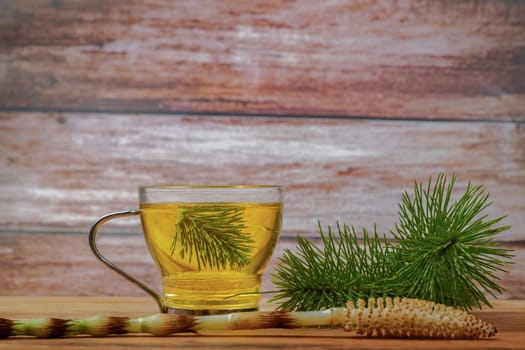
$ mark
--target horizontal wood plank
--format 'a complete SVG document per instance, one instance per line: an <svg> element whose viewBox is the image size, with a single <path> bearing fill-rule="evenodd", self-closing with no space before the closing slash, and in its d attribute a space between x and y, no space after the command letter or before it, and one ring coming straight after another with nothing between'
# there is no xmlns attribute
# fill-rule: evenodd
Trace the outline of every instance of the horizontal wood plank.
<svg viewBox="0 0 525 350"><path fill-rule="evenodd" d="M388 233L397 221L398 206L403 190L412 191L413 181L425 181L439 172L458 174L457 191L464 190L468 180L483 185L494 203L486 212L492 217L508 214L504 222L513 227L499 236L500 241L523 241L525 229L525 128L519 123L388 121L333 119L210 117L202 116L81 114L67 113L0 113L0 230L86 232L97 217L107 212L138 208L137 188L142 185L169 184L279 184L285 187L283 236L308 235L316 234L318 219L323 226L334 225L339 221L361 228L372 229L375 222L379 231ZM137 219L130 219L108 224L107 232L141 232Z"/></svg>
<svg viewBox="0 0 525 350"><path fill-rule="evenodd" d="M35 349L43 350L70 349L74 350L100 348L109 349L127 349L131 348L200 350L205 349L253 349L257 350L282 349L303 349L318 350L353 349L360 350L389 349L393 350L416 349L474 349L478 350L491 349L520 349L525 339L525 326L523 321L525 305L524 300L506 300L496 303L494 309L473 313L479 318L495 326L498 331L494 338L488 339L461 340L372 338L354 333L345 332L340 328L327 328L311 327L295 329L268 329L225 331L201 331L197 334L187 333L164 337L153 337L146 335L114 336L106 337L72 337L64 339L42 339L17 337L0 340L2 349L20 350ZM95 315L109 315L133 317L146 316L156 311L153 305L145 298L99 297L0 297L0 315L12 319L19 319L51 317L78 319Z"/></svg>
<svg viewBox="0 0 525 350"><path fill-rule="evenodd" d="M10 296L2 295L0 299L0 315L5 318L16 319L26 319L45 317L49 317L73 319L86 318L95 315L106 315L130 317L145 317L157 312L157 305L150 297L130 296L47 296ZM476 316L496 326L498 330L498 336L500 331L516 333L517 332L525 332L525 323L520 322L525 313L525 299L500 299L492 301L493 308L476 309L472 311ZM263 295L260 307L262 311L275 310L276 305L269 301L269 295ZM318 336L326 335L328 338L330 333L319 333Z"/></svg>
<svg viewBox="0 0 525 350"><path fill-rule="evenodd" d="M104 1L94 0L72 1L22 1L1 1L0 8L0 109L150 112L178 112L242 114L337 116L431 119L525 120L525 3L521 1L458 1L451 0L429 1L339 1L321 2L314 0L295 2L278 0L241 3L234 1L203 1L198 6L192 1Z"/></svg>
<svg viewBox="0 0 525 350"><path fill-rule="evenodd" d="M47 233L37 234L0 233L0 260L2 264L0 271L0 295L37 296L148 296L143 291L100 263L90 251L86 235L56 234ZM160 275L149 254L143 237L139 235L113 235L101 233L97 240L101 252L110 260L157 291L161 291ZM499 273L500 283L505 289L498 299L525 299L525 272L522 267L525 262L525 245L508 243L503 246L514 250L513 264L507 266L509 273ZM263 291L275 290L271 275L285 248L295 250L297 240L290 238L281 238L267 267L263 280Z"/></svg>

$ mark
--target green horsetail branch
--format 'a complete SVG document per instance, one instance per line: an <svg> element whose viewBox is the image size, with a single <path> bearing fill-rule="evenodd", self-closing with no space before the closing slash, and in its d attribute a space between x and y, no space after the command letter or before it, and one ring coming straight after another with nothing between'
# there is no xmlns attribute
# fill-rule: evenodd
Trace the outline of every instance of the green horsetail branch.
<svg viewBox="0 0 525 350"><path fill-rule="evenodd" d="M176 248L179 243L178 255L183 258L187 256L190 263L195 259L199 271L203 268L225 268L228 264L233 268L242 267L250 263L248 253L252 249L253 241L245 230L246 226L242 216L244 209L240 207L232 207L228 205L212 205L208 206L181 206L180 211L170 249L171 256L175 253Z"/></svg>
<svg viewBox="0 0 525 350"><path fill-rule="evenodd" d="M157 314L142 318L99 316L78 320L68 320L52 318L46 318L30 320L16 320L0 319L0 338L15 336L33 336L43 338L62 337L80 335L89 335L98 337L136 333L157 336L168 336L173 334L211 330L224 330L317 327L343 327L347 331L368 336L398 338L475 339L494 336L497 331L494 327L463 310L423 300L402 298L371 298L366 301L360 298L355 305L351 300L346 307L333 308L320 311L306 311L286 312L282 311L230 313L221 315L195 316L168 314Z"/></svg>

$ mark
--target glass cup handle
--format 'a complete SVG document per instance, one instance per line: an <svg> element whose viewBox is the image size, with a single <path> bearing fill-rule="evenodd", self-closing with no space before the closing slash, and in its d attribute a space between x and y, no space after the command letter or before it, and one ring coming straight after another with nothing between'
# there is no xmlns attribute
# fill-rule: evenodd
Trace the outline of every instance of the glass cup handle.
<svg viewBox="0 0 525 350"><path fill-rule="evenodd" d="M107 266L141 288L155 299L161 312L165 313L167 309L164 304L162 298L154 291L146 285L123 270L115 265L101 254L96 245L96 235L100 227L106 222L112 219L122 217L139 215L141 210L130 210L128 211L121 211L107 214L98 218L91 228L89 234L89 246L96 257Z"/></svg>

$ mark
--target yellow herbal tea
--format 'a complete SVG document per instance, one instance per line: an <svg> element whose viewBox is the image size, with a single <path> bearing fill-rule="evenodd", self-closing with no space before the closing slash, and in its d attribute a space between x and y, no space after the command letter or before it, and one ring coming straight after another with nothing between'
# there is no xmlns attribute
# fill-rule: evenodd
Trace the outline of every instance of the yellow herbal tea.
<svg viewBox="0 0 525 350"><path fill-rule="evenodd" d="M244 203L214 202L210 203L141 203L141 218L145 239L151 254L161 273L162 277L164 303L167 308L193 310L244 310L257 308L260 295L251 293L260 291L263 271L270 258L278 239L281 223L282 203Z"/></svg>

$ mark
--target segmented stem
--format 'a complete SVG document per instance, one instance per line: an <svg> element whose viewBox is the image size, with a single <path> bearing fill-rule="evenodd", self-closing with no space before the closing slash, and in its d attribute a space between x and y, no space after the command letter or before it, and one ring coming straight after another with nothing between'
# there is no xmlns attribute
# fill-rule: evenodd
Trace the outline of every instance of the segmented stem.
<svg viewBox="0 0 525 350"><path fill-rule="evenodd" d="M494 327L463 310L431 302L415 299L385 298L371 298L366 301L360 298L356 305L350 301L345 308L334 308L318 311L306 311L288 312L280 311L235 313L206 316L194 316L167 314L157 314L147 317L137 318L98 316L80 320L67 320L48 318L29 320L16 320L0 319L0 338L21 335L45 338L81 335L104 336L131 333L150 334L156 336L168 336L172 334L205 330L224 330L278 328L295 328L317 326L344 327L346 331L351 331L368 336L404 338L474 339L494 336L497 331Z"/></svg>

